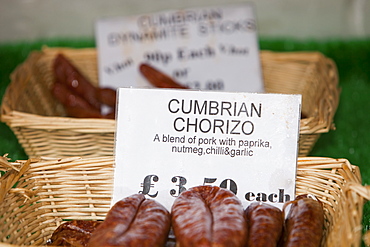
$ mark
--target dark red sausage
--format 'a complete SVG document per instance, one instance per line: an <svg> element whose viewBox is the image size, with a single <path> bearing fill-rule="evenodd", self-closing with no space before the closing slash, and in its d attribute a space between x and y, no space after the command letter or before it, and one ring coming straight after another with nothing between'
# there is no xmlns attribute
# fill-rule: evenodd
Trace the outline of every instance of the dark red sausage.
<svg viewBox="0 0 370 247"><path fill-rule="evenodd" d="M62 54L58 54L55 59L53 66L55 78L56 81L63 84L77 95L84 99L93 107L98 110L100 110L101 103L98 100L96 87L90 83L82 73Z"/></svg>
<svg viewBox="0 0 370 247"><path fill-rule="evenodd" d="M291 205L290 209L285 222L285 226L284 247L297 247L301 246L310 247L316 247L320 246L323 234L324 224L324 212L323 207L321 203L316 197L309 195L301 195L296 197L294 201L287 203L284 207Z"/></svg>
<svg viewBox="0 0 370 247"><path fill-rule="evenodd" d="M51 237L47 242L47 245L56 246L86 247L92 233L101 223L100 221L84 220L72 220L74 221L69 221L62 224L54 231Z"/></svg>
<svg viewBox="0 0 370 247"><path fill-rule="evenodd" d="M64 107L66 111L68 116L72 117L89 118L103 118L99 110L92 107L86 100L79 96L75 94L70 90L63 84L58 82L55 82L52 87L51 91L54 96Z"/></svg>
<svg viewBox="0 0 370 247"><path fill-rule="evenodd" d="M173 88L184 89L188 89L188 87L184 86L181 85L170 77L148 64L142 63L139 67L139 69L143 76L154 86L158 88Z"/></svg>
<svg viewBox="0 0 370 247"><path fill-rule="evenodd" d="M101 103L111 107L114 108L116 104L116 91L110 88L97 88L97 93L98 101Z"/></svg>
<svg viewBox="0 0 370 247"><path fill-rule="evenodd" d="M163 246L166 242L170 228L170 214L162 205L155 201L150 199L145 199L144 195L140 194L136 194L125 198L115 204L108 213L105 220L93 233L88 245L90 247L128 246L127 247L133 246L152 247Z"/></svg>
<svg viewBox="0 0 370 247"><path fill-rule="evenodd" d="M247 247L277 247L283 230L284 222L284 215L282 211L278 208L269 204L256 202L251 204L246 208L245 213L248 225L248 234L249 234Z"/></svg>
<svg viewBox="0 0 370 247"><path fill-rule="evenodd" d="M247 232L247 228L245 219L243 215L244 211L240 201L231 191L217 187L209 186L197 186L181 193L179 197L174 202L171 210L172 216L172 225L177 244L182 247L193 246L213 246L224 247L244 246L246 242Z"/></svg>

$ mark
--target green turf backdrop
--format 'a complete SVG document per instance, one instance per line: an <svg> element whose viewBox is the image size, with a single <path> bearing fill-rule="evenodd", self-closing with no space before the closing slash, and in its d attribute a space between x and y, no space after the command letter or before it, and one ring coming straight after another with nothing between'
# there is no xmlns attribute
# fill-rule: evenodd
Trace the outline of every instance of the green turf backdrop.
<svg viewBox="0 0 370 247"><path fill-rule="evenodd" d="M283 51L319 51L328 57L333 59L337 65L339 76L339 84L342 90L339 105L334 120L336 130L322 135L316 144L310 155L315 156L338 158L347 158L351 163L360 167L364 186L370 183L370 130L370 39L344 40L307 41L288 39L274 39L260 37L260 47L262 50ZM70 39L42 40L0 44L0 101L10 80L9 76L16 66L24 61L30 52L34 50L39 50L45 45L52 47L58 46L63 47L83 48L84 47L95 47L95 43L93 39L85 38L87 39ZM12 160L28 158L12 132L4 123L0 123L0 155L7 153ZM370 229L370 206L367 202L364 207L363 226L364 231Z"/></svg>

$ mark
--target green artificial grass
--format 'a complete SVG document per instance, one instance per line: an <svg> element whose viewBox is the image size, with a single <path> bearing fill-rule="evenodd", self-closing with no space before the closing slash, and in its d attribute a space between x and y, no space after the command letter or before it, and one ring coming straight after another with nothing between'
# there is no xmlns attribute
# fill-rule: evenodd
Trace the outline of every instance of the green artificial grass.
<svg viewBox="0 0 370 247"><path fill-rule="evenodd" d="M359 166L361 173L364 185L370 184L370 130L370 81L370 39L346 40L308 41L286 39L274 39L260 37L260 49L264 50L281 51L317 51L321 52L328 57L334 60L337 66L339 75L339 85L342 89L340 97L340 102L334 120L336 130L321 135L310 155L315 156L338 158L345 158L349 160L351 164ZM58 46L65 47L81 48L86 47L95 47L94 40L90 39L73 40L64 39L60 40L43 40L28 42L21 42L13 44L0 44L0 101L10 80L9 76L16 66L24 61L31 51L40 49L45 45L52 47ZM20 159L26 159L27 156L12 132L4 123L0 123L0 154L8 153L13 160ZM363 226L364 231L370 229L370 206L368 202L364 207Z"/></svg>

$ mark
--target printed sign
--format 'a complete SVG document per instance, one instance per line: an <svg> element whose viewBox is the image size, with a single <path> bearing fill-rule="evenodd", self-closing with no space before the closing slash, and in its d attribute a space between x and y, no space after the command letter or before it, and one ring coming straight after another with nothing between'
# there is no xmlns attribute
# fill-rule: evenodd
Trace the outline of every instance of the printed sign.
<svg viewBox="0 0 370 247"><path fill-rule="evenodd" d="M161 71L183 85L193 89L227 91L258 92L264 92L259 53L256 19L253 6L248 4L221 6L193 9L174 10L127 17L121 17L101 19L96 22L96 40L98 52L99 81L100 86L113 88L126 87L153 87L140 73L139 68L142 63L146 63Z"/></svg>
<svg viewBox="0 0 370 247"><path fill-rule="evenodd" d="M117 123L115 152L116 162L114 181L113 203L127 196L137 193L143 193L148 198L156 199L169 209L177 196L188 188L200 185L214 185L229 189L237 195L246 207L250 202L261 201L273 204L281 208L283 203L295 198L295 185L298 143L301 95L240 93L165 89L149 89L119 88L118 92Z"/></svg>

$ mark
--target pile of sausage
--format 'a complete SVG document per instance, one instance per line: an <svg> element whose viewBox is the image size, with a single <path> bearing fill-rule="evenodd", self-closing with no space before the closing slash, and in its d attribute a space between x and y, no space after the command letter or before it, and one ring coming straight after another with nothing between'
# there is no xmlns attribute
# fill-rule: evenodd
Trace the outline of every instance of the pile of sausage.
<svg viewBox="0 0 370 247"><path fill-rule="evenodd" d="M94 86L87 78L84 74L79 71L63 54L58 54L54 60L53 65L54 82L51 88L52 95L64 106L67 116L71 117L88 118L102 118L115 119L116 90L109 88L102 88ZM187 87L181 85L165 74L148 64L143 63L139 65L139 70L151 85L158 88L170 88L187 89ZM102 107L104 104L106 110L102 113Z"/></svg>
<svg viewBox="0 0 370 247"><path fill-rule="evenodd" d="M244 209L239 199L229 190L214 186L196 186L181 193L174 202L170 213L164 206L152 199L147 199L141 194L135 194L125 198L115 204L108 213L104 221L85 221L79 220L69 221L59 226L48 241L47 245L60 246L96 247L121 246L149 246L153 247L168 246L173 236L176 247L200 246L199 247L224 247L278 246L291 247L295 246L316 247L321 245L324 225L324 213L322 204L316 197L309 195L300 195L293 201L287 202L282 210L272 205L255 202ZM285 218L286 206L290 208Z"/></svg>

